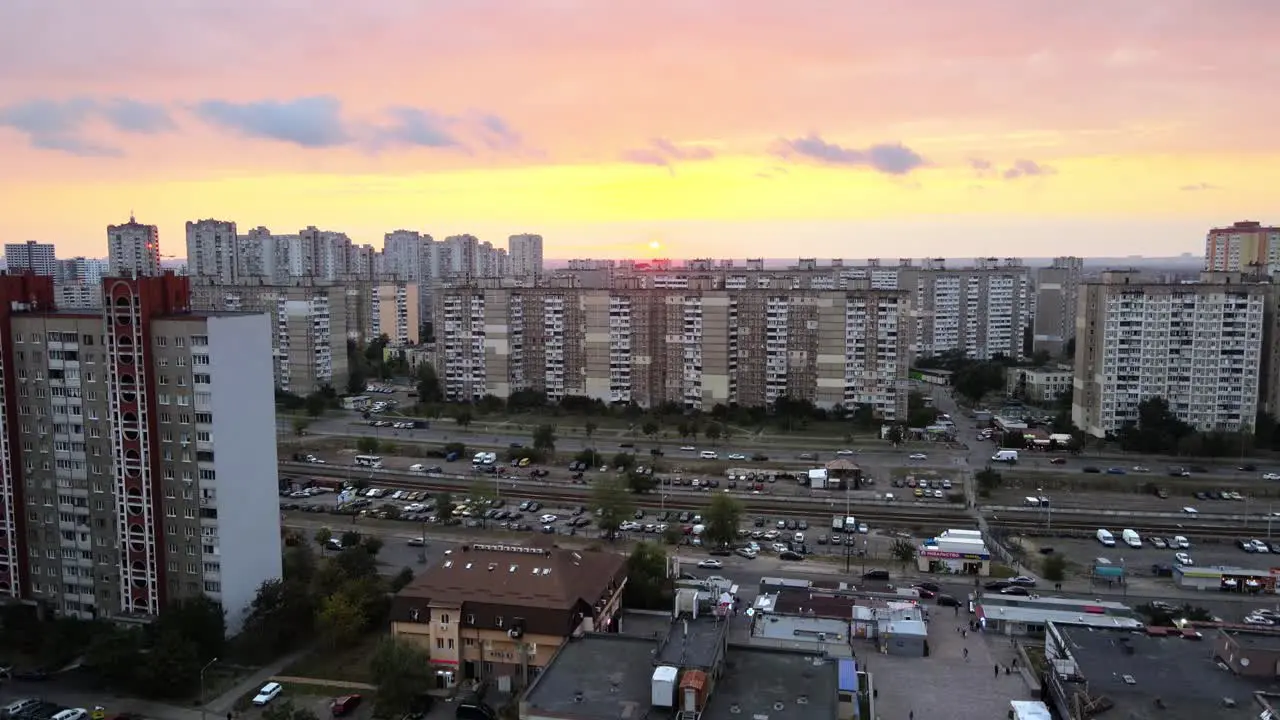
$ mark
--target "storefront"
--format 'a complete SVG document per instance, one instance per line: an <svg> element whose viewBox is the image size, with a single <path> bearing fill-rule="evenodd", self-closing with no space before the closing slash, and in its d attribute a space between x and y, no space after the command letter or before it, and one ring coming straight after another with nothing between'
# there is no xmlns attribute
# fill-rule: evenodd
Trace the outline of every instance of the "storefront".
<svg viewBox="0 0 1280 720"><path fill-rule="evenodd" d="M1180 587L1190 589L1240 593L1245 594L1276 594L1277 576L1272 572L1230 567L1192 567L1174 566L1173 573L1175 584Z"/></svg>
<svg viewBox="0 0 1280 720"><path fill-rule="evenodd" d="M917 555L918 569L922 572L942 574L976 575L985 577L990 575L990 555L983 546L981 549L954 549L927 544L919 548Z"/></svg>

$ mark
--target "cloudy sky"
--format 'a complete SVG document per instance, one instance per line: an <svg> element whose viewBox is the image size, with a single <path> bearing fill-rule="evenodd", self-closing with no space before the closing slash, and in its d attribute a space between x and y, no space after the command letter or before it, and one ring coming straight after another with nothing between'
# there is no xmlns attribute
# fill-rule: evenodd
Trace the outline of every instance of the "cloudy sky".
<svg viewBox="0 0 1280 720"><path fill-rule="evenodd" d="M641 256L656 239L664 256L861 257L1172 253L1202 251L1204 229L1242 219L1279 221L1280 0L964 0L378 0L366 3L312 0L7 0L0 4L0 239L56 241L62 254L104 255L105 225L129 217L159 225L165 253L183 256L182 222L209 216L288 233L312 224L379 245L385 231L410 227L442 236L468 231L499 243L512 232L542 232L551 257Z"/></svg>

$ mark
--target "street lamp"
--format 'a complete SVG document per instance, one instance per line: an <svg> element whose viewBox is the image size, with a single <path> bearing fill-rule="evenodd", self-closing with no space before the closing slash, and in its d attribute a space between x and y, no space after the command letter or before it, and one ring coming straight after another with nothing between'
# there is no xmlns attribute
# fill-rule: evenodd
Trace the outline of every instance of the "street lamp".
<svg viewBox="0 0 1280 720"><path fill-rule="evenodd" d="M1046 510L1046 528L1047 532L1051 532L1052 527L1051 504L1048 497L1043 494L1043 489L1038 487L1037 489L1037 500Z"/></svg>
<svg viewBox="0 0 1280 720"><path fill-rule="evenodd" d="M206 715L205 678L205 673L212 665L219 661L216 657L207 662L201 669L199 675L199 680L200 690L199 694L201 709L201 715L203 719Z"/></svg>

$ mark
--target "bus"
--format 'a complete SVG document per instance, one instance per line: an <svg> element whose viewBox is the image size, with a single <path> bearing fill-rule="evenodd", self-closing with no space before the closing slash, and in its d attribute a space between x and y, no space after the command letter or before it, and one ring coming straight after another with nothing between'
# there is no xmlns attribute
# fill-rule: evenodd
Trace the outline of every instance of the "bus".
<svg viewBox="0 0 1280 720"><path fill-rule="evenodd" d="M383 461L382 457L373 455L357 455L354 459L355 464L359 466L368 467L378 469L383 467Z"/></svg>

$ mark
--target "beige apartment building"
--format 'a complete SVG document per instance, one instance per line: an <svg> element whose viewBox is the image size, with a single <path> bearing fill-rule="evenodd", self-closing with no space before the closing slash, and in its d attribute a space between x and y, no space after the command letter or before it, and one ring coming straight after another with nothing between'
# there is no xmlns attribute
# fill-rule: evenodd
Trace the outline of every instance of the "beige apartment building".
<svg viewBox="0 0 1280 720"><path fill-rule="evenodd" d="M1204 271L1266 274L1280 274L1280 227L1265 226L1255 221L1241 221L1226 227L1210 229L1206 236Z"/></svg>
<svg viewBox="0 0 1280 720"><path fill-rule="evenodd" d="M1061 356L1070 340L1074 337L1080 284L1083 279L1083 259L1074 257L1059 257L1054 259L1049 267L1037 268L1035 272L1035 301L1034 305L1033 352L1047 352L1054 357Z"/></svg>
<svg viewBox="0 0 1280 720"><path fill-rule="evenodd" d="M1267 309L1273 301L1273 285L1242 282L1240 278L1206 273L1199 283L1149 283L1135 271L1105 272L1100 282L1081 285L1076 334L1073 422L1089 434L1102 438L1137 420L1138 404L1152 396L1164 397L1180 420L1202 431L1252 431L1259 406Z"/></svg>
<svg viewBox="0 0 1280 720"><path fill-rule="evenodd" d="M0 444L4 458L0 479L0 599L41 604L53 613L84 619L136 619L156 615L172 599L206 594L223 605L231 633L237 631L260 583L280 578L281 562L275 475L276 455L268 318L260 314L191 312L186 278L170 276L104 279L102 311L57 310L48 277L0 276Z"/></svg>
<svg viewBox="0 0 1280 720"><path fill-rule="evenodd" d="M445 395L452 399L476 399L488 394L504 397L524 388L544 392L553 402L569 395L651 407L670 401L692 409L709 409L716 404L767 405L782 397L810 400L821 407L871 405L887 419L905 414L910 302L901 291L723 288L704 278L695 278L680 288L658 288L616 277L612 289L572 287L572 278L562 286L513 287L500 280L442 287L436 290L434 324L438 347L436 360Z"/></svg>

